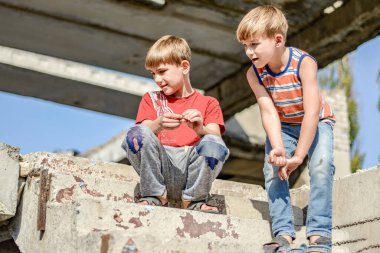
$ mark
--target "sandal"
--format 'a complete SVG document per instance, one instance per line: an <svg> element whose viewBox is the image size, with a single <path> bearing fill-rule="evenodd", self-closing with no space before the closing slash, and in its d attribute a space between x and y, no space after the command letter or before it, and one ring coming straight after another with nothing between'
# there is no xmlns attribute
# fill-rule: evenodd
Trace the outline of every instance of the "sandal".
<svg viewBox="0 0 380 253"><path fill-rule="evenodd" d="M307 248L307 252L312 251L317 251L326 252L326 250L329 250L331 253L331 249L332 243L331 238L323 236L320 236L320 237L313 242L314 243L309 243L309 245Z"/></svg>
<svg viewBox="0 0 380 253"><path fill-rule="evenodd" d="M148 197L143 197L139 199L137 203L139 203L145 201L147 202L147 205L158 206L166 207L168 206L168 202L166 198L167 197L146 196Z"/></svg>
<svg viewBox="0 0 380 253"><path fill-rule="evenodd" d="M286 252L290 252L291 250L289 241L284 237L282 236L277 236L273 238L271 242L265 243L263 246L264 253L269 253Z"/></svg>
<svg viewBox="0 0 380 253"><path fill-rule="evenodd" d="M182 200L181 207L185 209L190 210L199 211L207 213L219 214L220 212L217 206L215 205L213 205L205 201L194 201ZM217 210L203 210L200 208L204 205L205 205L213 207L217 207Z"/></svg>

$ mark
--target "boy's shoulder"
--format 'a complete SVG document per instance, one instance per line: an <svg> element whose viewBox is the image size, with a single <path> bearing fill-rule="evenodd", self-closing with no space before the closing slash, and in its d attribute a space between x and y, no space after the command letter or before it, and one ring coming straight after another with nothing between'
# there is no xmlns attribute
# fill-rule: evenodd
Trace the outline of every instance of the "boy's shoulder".
<svg viewBox="0 0 380 253"><path fill-rule="evenodd" d="M219 104L219 101L214 97L200 93L201 92L195 91L198 93L197 98L205 102L207 102L207 104L215 103Z"/></svg>

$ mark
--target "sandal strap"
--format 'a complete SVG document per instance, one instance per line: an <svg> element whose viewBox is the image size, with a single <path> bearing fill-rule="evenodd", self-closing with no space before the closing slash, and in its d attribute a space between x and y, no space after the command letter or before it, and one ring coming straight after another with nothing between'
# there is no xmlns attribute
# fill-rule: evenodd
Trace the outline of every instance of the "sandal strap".
<svg viewBox="0 0 380 253"><path fill-rule="evenodd" d="M190 203L187 207L186 209L198 211L201 211L201 206L206 203L203 201L193 201L195 202L190 202Z"/></svg>
<svg viewBox="0 0 380 253"><path fill-rule="evenodd" d="M146 196L148 197L143 197L138 200L138 202L140 202L147 201L148 205L161 206L167 206L167 203L165 204L162 203L158 197L152 196Z"/></svg>
<svg viewBox="0 0 380 253"><path fill-rule="evenodd" d="M284 246L290 246L290 244L288 240L282 236L277 236L273 238L272 237L272 241L264 244L264 246L274 244L278 244L279 247Z"/></svg>
<svg viewBox="0 0 380 253"><path fill-rule="evenodd" d="M271 253L278 252L279 250L287 252L291 250L289 241L284 237L280 235L273 238L272 238L271 242L263 244L263 248L265 252L266 253Z"/></svg>
<svg viewBox="0 0 380 253"><path fill-rule="evenodd" d="M331 238L323 236L320 236L319 238L309 245L331 245L332 241L331 242Z"/></svg>

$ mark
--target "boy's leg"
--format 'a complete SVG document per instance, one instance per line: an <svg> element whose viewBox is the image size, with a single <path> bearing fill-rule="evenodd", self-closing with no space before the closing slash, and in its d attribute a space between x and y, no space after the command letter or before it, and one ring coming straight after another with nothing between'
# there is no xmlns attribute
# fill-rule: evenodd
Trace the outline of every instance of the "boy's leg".
<svg viewBox="0 0 380 253"><path fill-rule="evenodd" d="M126 151L128 159L133 167L140 176L140 192L143 197L152 196L166 196L165 174L167 174L165 168L169 168L170 164L164 149L155 135L147 126L141 125L136 125L129 130L122 144L122 148Z"/></svg>
<svg viewBox="0 0 380 253"><path fill-rule="evenodd" d="M320 236L331 239L332 219L332 193L333 177L335 170L333 162L333 128L328 124L320 121L314 140L308 153L309 157L309 164L310 186L311 188L310 193L307 222L307 237L311 239L311 243L313 243L313 237ZM314 250L318 252L330 252L331 248L331 242L326 245L316 246L310 246L309 251Z"/></svg>
<svg viewBox="0 0 380 253"><path fill-rule="evenodd" d="M268 162L269 158L269 154L272 149L269 139L267 137L265 147L265 155L264 168L265 186L268 196L269 209L272 222L272 227L273 237L282 236L287 236L295 238L295 232L293 222L294 221L289 190L289 182L286 180L281 180L278 176L278 171L279 167L273 166ZM297 145L297 129L293 129L294 126L286 126L282 125L282 137L286 152L287 159L293 155Z"/></svg>
<svg viewBox="0 0 380 253"><path fill-rule="evenodd" d="M220 172L224 163L227 159L229 155L229 151L221 137L214 135L205 135L200 141L190 152L188 170L186 185L182 198L186 201L201 201L206 200L211 189L212 183L216 178Z"/></svg>

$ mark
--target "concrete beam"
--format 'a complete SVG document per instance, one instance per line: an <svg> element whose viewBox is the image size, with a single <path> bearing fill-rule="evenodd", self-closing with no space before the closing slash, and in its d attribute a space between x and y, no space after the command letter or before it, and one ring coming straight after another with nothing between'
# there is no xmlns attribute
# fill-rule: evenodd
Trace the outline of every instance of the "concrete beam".
<svg viewBox="0 0 380 253"><path fill-rule="evenodd" d="M43 99L63 104L101 112L129 118L135 118L137 113L138 107L141 97L116 90L109 89L86 83L78 82L73 80L65 79L36 72L7 65L0 64L0 74L2 77L0 84L0 89L3 91L25 96L29 96Z"/></svg>
<svg viewBox="0 0 380 253"><path fill-rule="evenodd" d="M228 32L210 25L193 23L179 17L174 6L164 12L142 9L135 6L123 5L114 2L101 0L61 1L35 0L26 1L0 0L0 22L4 25L0 26L0 31L3 35L0 39L0 45L12 47L46 55L129 73L141 76L150 77L149 72L144 69L144 59L148 49L156 39L165 34L175 34L187 38L193 50L192 59L192 83L197 88L202 89L212 86L226 75L237 70L243 58L241 47Z"/></svg>
<svg viewBox="0 0 380 253"><path fill-rule="evenodd" d="M205 94L217 98L220 104L225 120L229 119L231 117L236 113L241 111L246 108L256 103L256 99L248 84L246 77L246 72L248 67L244 67L235 73L236 74L231 75L213 87L205 90Z"/></svg>
<svg viewBox="0 0 380 253"><path fill-rule="evenodd" d="M316 21L315 25L311 26L304 30L288 37L288 44L294 46L304 49L314 56L318 61L319 67L323 67L335 60L354 50L363 43L379 35L380 31L380 2L379 0L365 0L359 1L351 0L330 14L324 16L320 19Z"/></svg>

